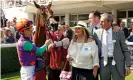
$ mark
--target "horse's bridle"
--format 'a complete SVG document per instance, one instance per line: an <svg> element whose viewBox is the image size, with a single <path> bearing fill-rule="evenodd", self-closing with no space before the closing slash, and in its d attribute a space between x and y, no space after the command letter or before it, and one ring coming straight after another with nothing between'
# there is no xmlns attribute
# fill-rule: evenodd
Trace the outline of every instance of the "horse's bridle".
<svg viewBox="0 0 133 80"><path fill-rule="evenodd" d="M49 28L48 27L50 24L50 18L52 18L52 16L51 16L45 20L43 16L43 18L44 24L45 22L44 26L46 27L46 31L48 31L49 35L48 34L48 39L52 39Z"/></svg>

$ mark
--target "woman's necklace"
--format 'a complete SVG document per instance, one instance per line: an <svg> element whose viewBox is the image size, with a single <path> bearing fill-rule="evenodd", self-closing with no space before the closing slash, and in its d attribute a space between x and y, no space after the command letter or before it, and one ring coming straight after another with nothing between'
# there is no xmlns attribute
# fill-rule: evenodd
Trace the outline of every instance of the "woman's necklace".
<svg viewBox="0 0 133 80"><path fill-rule="evenodd" d="M83 47L84 42L82 40L82 45L80 47L80 44L78 49L78 45L79 41L78 44L76 40L76 49L75 53L76 57L75 55L75 60L78 64L78 58Z"/></svg>

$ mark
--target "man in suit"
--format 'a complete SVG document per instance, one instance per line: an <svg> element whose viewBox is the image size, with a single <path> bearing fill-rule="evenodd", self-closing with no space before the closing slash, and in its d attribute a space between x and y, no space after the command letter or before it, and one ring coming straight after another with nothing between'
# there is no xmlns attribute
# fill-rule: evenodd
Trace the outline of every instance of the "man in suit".
<svg viewBox="0 0 133 80"><path fill-rule="evenodd" d="M125 23L123 22L122 22L120 24L120 30L124 31L125 37L126 39L129 35L128 29L125 27Z"/></svg>
<svg viewBox="0 0 133 80"><path fill-rule="evenodd" d="M7 18L6 20L4 13L1 18L1 26L2 28L8 26L6 24L8 20Z"/></svg>
<svg viewBox="0 0 133 80"><path fill-rule="evenodd" d="M131 64L130 61L131 63L130 53L125 42L125 39L123 31L114 32L112 28L113 17L109 14L105 13L101 15L100 22L102 28L97 30L94 34L95 38L96 41L99 47L98 46L99 50L100 72L100 80L111 80L111 75L113 80L125 80L125 75L129 75L130 73L130 68Z"/></svg>

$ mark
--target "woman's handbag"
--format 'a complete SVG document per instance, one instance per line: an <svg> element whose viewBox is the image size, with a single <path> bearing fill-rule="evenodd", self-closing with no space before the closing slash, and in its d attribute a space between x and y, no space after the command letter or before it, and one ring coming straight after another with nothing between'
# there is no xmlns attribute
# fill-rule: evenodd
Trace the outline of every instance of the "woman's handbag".
<svg viewBox="0 0 133 80"><path fill-rule="evenodd" d="M70 61L66 60L63 70L61 72L60 77L59 75L60 79L61 80L71 80L72 76L72 72L70 70L71 66L70 68L69 62Z"/></svg>

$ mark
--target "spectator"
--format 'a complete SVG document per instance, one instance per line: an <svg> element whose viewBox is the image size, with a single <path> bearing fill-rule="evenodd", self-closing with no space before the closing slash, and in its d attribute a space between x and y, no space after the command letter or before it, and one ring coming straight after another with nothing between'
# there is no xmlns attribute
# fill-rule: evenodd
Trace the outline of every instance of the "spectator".
<svg viewBox="0 0 133 80"><path fill-rule="evenodd" d="M115 21L114 23L113 21L112 26L118 26L118 25Z"/></svg>
<svg viewBox="0 0 133 80"><path fill-rule="evenodd" d="M6 23L8 20L7 18L6 20L4 13L1 18L1 26L2 28L7 26Z"/></svg>
<svg viewBox="0 0 133 80"><path fill-rule="evenodd" d="M16 17L13 17L13 19L11 23L11 26L14 27L14 28L16 32L16 19L17 21Z"/></svg>
<svg viewBox="0 0 133 80"><path fill-rule="evenodd" d="M0 39L1 43L6 43L5 40L4 36L4 32L0 27Z"/></svg>
<svg viewBox="0 0 133 80"><path fill-rule="evenodd" d="M69 38L71 40L73 37L73 30L69 27L71 26L65 25L65 36Z"/></svg>
<svg viewBox="0 0 133 80"><path fill-rule="evenodd" d="M89 26L90 35L91 33L92 35L92 37L95 31L96 30L100 28L101 27L99 23L100 23L100 12L98 11L92 11L89 15L88 20L90 28Z"/></svg>
<svg viewBox="0 0 133 80"><path fill-rule="evenodd" d="M16 36L16 32L14 28L14 27L11 26L11 22L9 21L7 21L7 27L4 28L6 29L10 29L14 37Z"/></svg>
<svg viewBox="0 0 133 80"><path fill-rule="evenodd" d="M120 30L124 31L125 37L126 39L129 35L128 29L125 27L125 23L123 22L122 22L120 24Z"/></svg>
<svg viewBox="0 0 133 80"><path fill-rule="evenodd" d="M5 35L6 33L5 37L6 43L15 43L15 38L12 33L10 29L8 27L5 31Z"/></svg>

